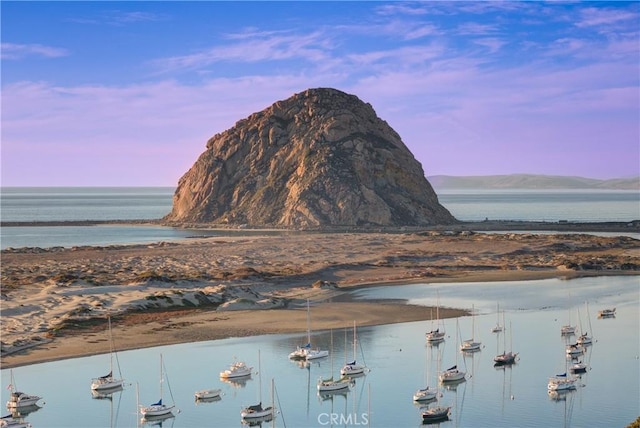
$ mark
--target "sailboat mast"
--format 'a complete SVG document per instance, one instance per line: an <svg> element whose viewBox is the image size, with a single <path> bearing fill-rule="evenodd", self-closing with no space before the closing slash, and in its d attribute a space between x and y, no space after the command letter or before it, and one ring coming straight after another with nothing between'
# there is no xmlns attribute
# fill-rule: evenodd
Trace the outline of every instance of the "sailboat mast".
<svg viewBox="0 0 640 428"><path fill-rule="evenodd" d="M108 318L108 325L109 333L110 353L110 371L113 376L113 340L111 326L111 319L109 315Z"/></svg>
<svg viewBox="0 0 640 428"><path fill-rule="evenodd" d="M160 355L160 397L161 401L163 397L163 357L161 353Z"/></svg>
<svg viewBox="0 0 640 428"><path fill-rule="evenodd" d="M307 299L307 336L308 340L307 343L311 344L310 327L310 308L309 299Z"/></svg>
<svg viewBox="0 0 640 428"><path fill-rule="evenodd" d="M258 363L259 385L258 396L259 400L258 401L261 405L262 401L261 396L261 365L260 350L258 350Z"/></svg>
<svg viewBox="0 0 640 428"><path fill-rule="evenodd" d="M356 357L357 353L356 352L357 348L356 346L357 342L356 329L356 322L354 319L354 328L353 335L354 333L353 342L353 361L356 361Z"/></svg>

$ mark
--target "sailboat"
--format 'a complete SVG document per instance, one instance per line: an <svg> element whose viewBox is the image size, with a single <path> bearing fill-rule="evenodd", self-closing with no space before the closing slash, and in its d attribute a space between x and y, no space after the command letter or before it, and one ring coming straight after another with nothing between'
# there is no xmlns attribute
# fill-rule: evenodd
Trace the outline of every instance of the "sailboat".
<svg viewBox="0 0 640 428"><path fill-rule="evenodd" d="M564 336L569 336L574 335L576 330L576 326L572 325L571 324L571 309L569 306L569 323L565 325L561 326L561 335ZM571 300L571 295L569 291L569 300ZM571 301L568 303L571 304Z"/></svg>
<svg viewBox="0 0 640 428"><path fill-rule="evenodd" d="M572 376L568 376L566 372L549 378L548 383L548 391L560 391L576 389L576 385L577 379Z"/></svg>
<svg viewBox="0 0 640 428"><path fill-rule="evenodd" d="M440 382L444 383L451 382L456 382L464 380L467 372L462 371L457 368L458 353L456 351L456 365L455 365L444 371L439 374L439 378ZM459 327L458 320L456 317L456 328L459 333ZM456 346L457 344L457 335L456 337Z"/></svg>
<svg viewBox="0 0 640 428"><path fill-rule="evenodd" d="M36 406L41 397L24 393L17 390L16 385L13 374L13 370L11 370L10 373L11 382L8 387L11 392L10 397L6 405L8 409L15 409L33 406Z"/></svg>
<svg viewBox="0 0 640 428"><path fill-rule="evenodd" d="M4 416L0 417L0 428L31 428L32 425L21 418L16 418L9 414Z"/></svg>
<svg viewBox="0 0 640 428"><path fill-rule="evenodd" d="M367 368L364 364L359 364L356 362L357 356L357 340L356 327L356 323L354 320L353 329L353 359L351 362L347 362L344 367L340 370L341 375L352 376L363 374Z"/></svg>
<svg viewBox="0 0 640 428"><path fill-rule="evenodd" d="M140 412L145 419L158 418L173 417L172 411L175 407L175 404L167 405L163 403L163 388L162 386L165 380L164 369L162 354L160 354L160 397L159 401L155 403L148 406L143 406L140 408Z"/></svg>
<svg viewBox="0 0 640 428"><path fill-rule="evenodd" d="M263 408L261 394L261 372L260 351L258 351L258 375L259 379L258 400L258 404L245 407L241 411L241 417L242 421L249 423L261 421L267 421L272 419L274 415L274 406ZM272 381L272 402L273 400L273 379Z"/></svg>
<svg viewBox="0 0 640 428"><path fill-rule="evenodd" d="M585 346L587 345L591 345L592 343L592 337L590 337L586 331L582 328L582 323L581 318L579 319L580 325L580 335L577 339L577 344ZM592 332L592 330L589 313L588 302L586 302L586 312L589 323L589 328Z"/></svg>
<svg viewBox="0 0 640 428"><path fill-rule="evenodd" d="M505 349L502 354L496 355L494 358L495 366L511 365L515 363L516 358L518 354L513 352L512 350L508 352L506 350L506 333L504 339L504 347ZM511 334L512 328L510 322L510 327L509 331L511 335L510 334L510 342L512 345L512 334ZM512 346L509 347L512 349Z"/></svg>
<svg viewBox="0 0 640 428"><path fill-rule="evenodd" d="M463 352L473 352L480 351L481 346L481 342L478 342L474 340L475 334L475 313L474 306L472 306L472 335L471 339L466 340L462 342L460 349Z"/></svg>
<svg viewBox="0 0 640 428"><path fill-rule="evenodd" d="M123 387L124 381L122 378L119 379L113 376L113 360L115 355L117 360L117 354L115 354L111 324L111 319L109 315L108 320L108 326L110 346L110 371L107 375L92 379L91 390L102 393L109 390L114 390L114 391Z"/></svg>
<svg viewBox="0 0 640 428"><path fill-rule="evenodd" d="M322 394L329 393L337 391L348 391L352 384L352 380L345 376L341 376L338 380L334 380L333 373L333 353L331 356L331 370L332 376L326 379L321 378L318 380L317 387L319 393ZM331 330L331 347L333 351L333 333Z"/></svg>
<svg viewBox="0 0 640 428"><path fill-rule="evenodd" d="M451 410L451 406L440 406L440 398L441 394L437 388L433 391L435 392L436 405L432 407L425 407L421 408L421 412L422 422L425 424L435 423L447 420L450 414ZM440 370L440 355L438 355L438 370Z"/></svg>
<svg viewBox="0 0 640 428"><path fill-rule="evenodd" d="M429 377L430 361L426 361L426 371L425 382L428 385L424 388L418 389L413 395L413 402L427 402L435 400L437 398L438 390L435 388L428 386ZM427 354L427 360L429 360L429 354Z"/></svg>
<svg viewBox="0 0 640 428"><path fill-rule="evenodd" d="M494 333L498 333L503 331L503 325L500 324L500 318L499 303L497 303L497 310L496 315L497 313L497 318L496 325L492 328L492 332Z"/></svg>
<svg viewBox="0 0 640 428"><path fill-rule="evenodd" d="M325 357L329 355L329 352L326 350L322 350L318 348L312 349L311 344L310 312L309 298L307 301L307 343L303 346L298 346L297 349L289 354L289 358L295 360L311 360Z"/></svg>
<svg viewBox="0 0 640 428"><path fill-rule="evenodd" d="M439 293L437 293L436 314L436 329L434 330L432 326L432 330L426 333L426 341L431 344L439 343L445 340L445 334L446 334L443 323L441 331L440 327L439 306L440 306L439 299Z"/></svg>

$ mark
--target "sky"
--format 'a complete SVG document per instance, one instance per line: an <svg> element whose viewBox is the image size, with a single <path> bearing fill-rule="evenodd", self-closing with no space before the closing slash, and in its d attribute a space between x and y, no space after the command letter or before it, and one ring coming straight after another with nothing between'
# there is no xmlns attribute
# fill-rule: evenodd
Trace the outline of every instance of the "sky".
<svg viewBox="0 0 640 428"><path fill-rule="evenodd" d="M331 87L350 93L371 104L379 117L394 128L422 166L426 175L468 176L524 173L609 179L640 176L640 2L487 1L371 2L145 2L61 2L1 1L1 186L174 186L205 149L207 139L233 126L237 121L308 88Z"/></svg>

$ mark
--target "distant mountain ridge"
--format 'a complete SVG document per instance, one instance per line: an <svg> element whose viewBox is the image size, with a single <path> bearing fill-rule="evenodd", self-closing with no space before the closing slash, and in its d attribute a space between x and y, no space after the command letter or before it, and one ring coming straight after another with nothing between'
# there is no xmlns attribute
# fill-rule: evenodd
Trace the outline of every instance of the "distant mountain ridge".
<svg viewBox="0 0 640 428"><path fill-rule="evenodd" d="M466 176L457 176L439 175L429 176L428 180L436 191L444 189L598 189L621 190L640 190L640 177L612 179L604 180L573 176L560 176L525 174L512 174L510 175Z"/></svg>

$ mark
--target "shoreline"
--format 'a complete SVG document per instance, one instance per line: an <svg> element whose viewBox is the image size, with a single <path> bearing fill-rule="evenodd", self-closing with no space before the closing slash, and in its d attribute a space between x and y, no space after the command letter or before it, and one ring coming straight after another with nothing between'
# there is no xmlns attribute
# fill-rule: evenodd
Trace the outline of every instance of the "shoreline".
<svg viewBox="0 0 640 428"><path fill-rule="evenodd" d="M118 350L267 334L298 333L306 331L306 311L300 310L308 298L312 303L313 331L352 325L354 319L362 326L431 320L432 308L390 301L363 302L341 301L339 296L359 288L414 283L489 282L613 275L640 275L640 240L624 237L601 237L579 234L563 235L456 233L431 231L417 233L308 233L229 236L145 245L122 245L106 247L82 247L44 251L2 251L2 291L0 313L2 340L1 368L7 368L109 352L105 319L112 316L114 341ZM442 318L466 315L468 308L441 308Z"/></svg>
<svg viewBox="0 0 640 428"><path fill-rule="evenodd" d="M10 227L93 226L103 225L138 226L142 225L167 227L180 229L218 231L223 233L240 234L252 234L269 232L286 234L295 233L339 233L343 232L360 233L380 232L391 233L401 233L421 231L495 231L499 232L518 231L543 231L584 233L593 232L607 232L640 233L640 218L627 221L600 221L588 222L563 220L557 221L494 220L474 221L458 221L449 225L390 227L358 227L354 226L313 228L296 230L269 226L259 227L254 227L242 225L232 225L168 222L162 219L131 219L129 220L72 220L50 221L0 221L0 227Z"/></svg>

